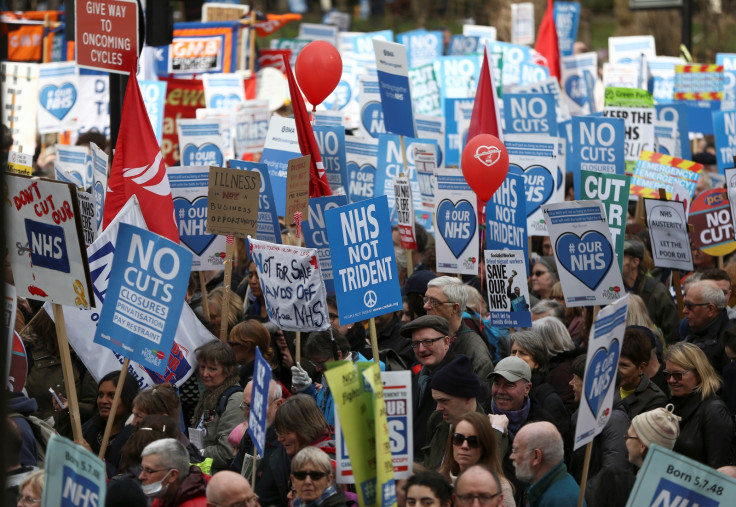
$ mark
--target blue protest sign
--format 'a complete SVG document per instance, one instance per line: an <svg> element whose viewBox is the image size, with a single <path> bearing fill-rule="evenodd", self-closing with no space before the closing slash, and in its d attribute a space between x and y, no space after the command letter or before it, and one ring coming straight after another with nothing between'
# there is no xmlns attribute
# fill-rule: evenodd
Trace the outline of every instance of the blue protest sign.
<svg viewBox="0 0 736 507"><path fill-rule="evenodd" d="M689 139L687 135L688 131L688 109L687 105L681 102L671 102L669 103L656 105L655 134L656 152L687 160L691 160L691 151Z"/></svg>
<svg viewBox="0 0 736 507"><path fill-rule="evenodd" d="M716 65L723 65L723 77L724 83L723 90L724 94L721 104L721 109L725 111L736 109L736 53L716 53Z"/></svg>
<svg viewBox="0 0 736 507"><path fill-rule="evenodd" d="M258 346L256 346L255 360L254 364L252 393L247 432L251 438L259 455L263 456L265 447L267 423L267 414L269 403L269 388L272 375L270 364L264 358Z"/></svg>
<svg viewBox="0 0 736 507"><path fill-rule="evenodd" d="M396 43L374 40L377 74L386 131L410 137L416 137L416 129L414 118L410 81L408 75L407 51L406 46Z"/></svg>
<svg viewBox="0 0 736 507"><path fill-rule="evenodd" d="M224 140L221 134L220 122L216 120L203 120L177 119L177 124L181 165L188 166L215 166L220 167L224 166L225 154Z"/></svg>
<svg viewBox="0 0 736 507"><path fill-rule="evenodd" d="M461 153L466 141L467 133L474 102L474 98L456 99L445 99L445 117L446 121L445 142L445 160L444 167L458 166L461 158Z"/></svg>
<svg viewBox="0 0 736 507"><path fill-rule="evenodd" d="M276 209L275 201L268 168L265 164L232 159L228 161L230 168L257 171L261 176L259 194L258 221L256 238L261 240L279 244L282 242L281 235L281 230Z"/></svg>
<svg viewBox="0 0 736 507"><path fill-rule="evenodd" d="M435 64L437 67L437 77L439 82L443 100L453 98L474 99L482 65L482 55L476 53L475 55L459 56L441 56Z"/></svg>
<svg viewBox="0 0 736 507"><path fill-rule="evenodd" d="M734 167L734 156L736 156L736 110L734 111L718 111L713 113L713 120L715 136L716 150L716 155L719 173L724 174L725 169Z"/></svg>
<svg viewBox="0 0 736 507"><path fill-rule="evenodd" d="M328 181L331 188L335 190L341 187L347 191L348 183L348 175L347 170L345 129L342 125L334 127L332 126L314 126L313 128L316 141L319 147Z"/></svg>
<svg viewBox="0 0 736 507"><path fill-rule="evenodd" d="M332 276L332 258L330 254L330 247L327 237L325 214L325 210L336 208L347 204L347 197L343 195L335 195L309 199L309 219L302 224L302 228L306 247L317 249L321 269L325 285L328 295L335 295L335 287L334 280Z"/></svg>
<svg viewBox="0 0 736 507"><path fill-rule="evenodd" d="M102 222L105 196L107 188L107 175L108 155L93 143L90 143L90 148L93 171L93 183L92 192L96 205L96 219L97 231L101 233L102 227Z"/></svg>
<svg viewBox="0 0 736 507"><path fill-rule="evenodd" d="M445 273L474 274L478 272L479 258L479 245L476 203L477 199L460 172L453 169L438 170L437 179L437 188L435 192L436 221L437 227L436 236L436 259L437 269Z"/></svg>
<svg viewBox="0 0 736 507"><path fill-rule="evenodd" d="M375 190L376 169L378 152L378 140L373 138L363 138L351 136L346 138L346 153L348 177L348 184L347 193L350 203L372 198L376 195Z"/></svg>
<svg viewBox="0 0 736 507"><path fill-rule="evenodd" d="M166 372L168 356L171 351L187 287L192 264L192 253L169 240L151 232L126 224L121 224L118 233L116 250L110 274L107 295L95 334L94 342L109 348L115 352L162 375Z"/></svg>
<svg viewBox="0 0 736 507"><path fill-rule="evenodd" d="M387 197L384 196L324 211L333 262L332 268L338 302L340 323L347 324L378 316L401 309L402 305L389 218Z"/></svg>
<svg viewBox="0 0 736 507"><path fill-rule="evenodd" d="M384 121L383 107L381 103L381 98L378 79L374 76L368 75L363 75L359 77L359 104L360 110L358 126L359 128L358 135L362 137L371 137L376 138L378 135L386 132Z"/></svg>
<svg viewBox="0 0 736 507"><path fill-rule="evenodd" d="M549 69L544 66L527 62L522 62L520 65L520 76L519 85L526 85L544 81L550 78Z"/></svg>
<svg viewBox="0 0 736 507"><path fill-rule="evenodd" d="M563 57L561 61L562 87L566 103L571 114L578 115L592 114L596 110L594 93L598 68L597 64L598 60L597 53L591 52Z"/></svg>
<svg viewBox="0 0 736 507"><path fill-rule="evenodd" d="M554 2L554 21L557 33L559 50L562 56L568 56L573 54L573 47L574 43L577 39L581 8L580 2Z"/></svg>
<svg viewBox="0 0 736 507"><path fill-rule="evenodd" d="M453 56L461 56L477 52L479 51L479 36L452 35L448 51L448 55Z"/></svg>
<svg viewBox="0 0 736 507"><path fill-rule="evenodd" d="M139 81L139 86L149 118L157 140L161 143L163 132L164 108L167 83L164 81Z"/></svg>
<svg viewBox="0 0 736 507"><path fill-rule="evenodd" d="M553 95L546 93L504 93L503 97L504 111L504 134L546 134L557 137L557 127L555 103Z"/></svg>
<svg viewBox="0 0 736 507"><path fill-rule="evenodd" d="M488 49L489 53L503 53L502 84L504 87L518 84L521 82L521 63L536 63L531 54L531 48L526 46L497 41L488 42Z"/></svg>
<svg viewBox="0 0 736 507"><path fill-rule="evenodd" d="M286 205L286 185L288 161L302 156L298 141L294 119L275 115L271 117L268 129L267 136L260 162L267 165L276 205L276 213L280 216L284 216Z"/></svg>
<svg viewBox="0 0 736 507"><path fill-rule="evenodd" d="M580 190L581 186L580 171L585 170L602 173L617 174L624 174L625 170L624 149L624 120L617 118L613 118L586 116L575 116L572 120L572 141L571 154L568 158L568 171L573 173L576 200L580 198Z"/></svg>
<svg viewBox="0 0 736 507"><path fill-rule="evenodd" d="M107 483L106 478L105 463L91 452L65 438L54 434L48 442L45 467L42 505L54 507L99 506L105 505L106 487Z"/></svg>
<svg viewBox="0 0 736 507"><path fill-rule="evenodd" d="M490 250L501 250L505 248L523 250L525 258L528 258L527 220L526 213L521 210L526 210L526 200L524 180L522 176L508 173L505 179L486 206L486 242L485 249Z"/></svg>
<svg viewBox="0 0 736 507"><path fill-rule="evenodd" d="M502 327L529 327L532 323L529 301L529 289L526 282L527 278L528 265L527 258L522 250L505 248L501 250L485 250L484 255L484 267L487 284L490 318L492 325Z"/></svg>
<svg viewBox="0 0 736 507"><path fill-rule="evenodd" d="M444 47L443 40L443 31L437 31L415 30L397 35L397 42L406 46L409 67L414 68L434 61L443 54Z"/></svg>

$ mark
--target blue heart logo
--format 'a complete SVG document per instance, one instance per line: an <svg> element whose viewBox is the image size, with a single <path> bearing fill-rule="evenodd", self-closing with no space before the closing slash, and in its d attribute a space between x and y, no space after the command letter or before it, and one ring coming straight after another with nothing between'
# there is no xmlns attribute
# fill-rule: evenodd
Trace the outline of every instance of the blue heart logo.
<svg viewBox="0 0 736 507"><path fill-rule="evenodd" d="M215 145L211 143L206 143L199 147L193 144L187 144L184 148L182 154L182 166L215 166L222 167L223 163L223 155L220 149Z"/></svg>
<svg viewBox="0 0 736 507"><path fill-rule="evenodd" d="M180 240L196 254L201 256L215 239L216 235L206 233L207 211L207 196L200 196L192 202L182 197L178 197L174 199L175 214L176 214Z"/></svg>
<svg viewBox="0 0 736 507"><path fill-rule="evenodd" d="M42 107L59 120L63 119L76 103L77 93L76 87L70 83L65 83L60 86L54 85L47 85L42 88L39 95Z"/></svg>
<svg viewBox="0 0 736 507"><path fill-rule="evenodd" d="M212 96L211 104L212 102L212 108L232 108L237 104L241 102L241 100L239 96L235 94L231 94L227 96L220 94L216 94Z"/></svg>
<svg viewBox="0 0 736 507"><path fill-rule="evenodd" d="M380 134L386 133L384 122L384 117L381 102L371 101L364 106L361 115L362 124L366 131L370 133L371 136L376 137Z"/></svg>
<svg viewBox="0 0 736 507"><path fill-rule="evenodd" d="M376 168L368 164L364 164L359 166L353 162L347 164L348 177L349 181L348 188L348 195L350 202L356 202L374 197L375 181Z"/></svg>
<svg viewBox="0 0 736 507"><path fill-rule="evenodd" d="M550 199L554 191L554 179L551 173L545 167L537 165L533 165L523 169L516 164L510 164L509 169L510 173L519 175L524 178L527 201L526 208L526 214L528 218Z"/></svg>
<svg viewBox="0 0 736 507"><path fill-rule="evenodd" d="M611 245L602 233L595 231L588 231L581 237L571 232L564 233L558 237L555 250L558 259L566 270L591 290L595 290L605 277L613 263L613 254Z"/></svg>
<svg viewBox="0 0 736 507"><path fill-rule="evenodd" d="M466 200L461 200L455 203L448 199L441 201L437 209L437 224L439 232L455 257L459 258L463 252L468 246L473 238L476 228L476 217L472 204Z"/></svg>
<svg viewBox="0 0 736 507"><path fill-rule="evenodd" d="M595 419L598 418L600 408L605 396L614 380L616 374L620 348L619 339L613 338L608 349L601 347L594 354L585 374L584 385L585 398L590 408Z"/></svg>
<svg viewBox="0 0 736 507"><path fill-rule="evenodd" d="M588 101L588 92L587 85L581 77L577 75L572 75L565 83L565 89L567 96L582 108Z"/></svg>

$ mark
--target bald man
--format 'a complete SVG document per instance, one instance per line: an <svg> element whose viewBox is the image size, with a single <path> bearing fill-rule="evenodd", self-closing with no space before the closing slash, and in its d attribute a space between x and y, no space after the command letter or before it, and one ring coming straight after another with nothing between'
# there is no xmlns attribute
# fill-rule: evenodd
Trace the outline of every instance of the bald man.
<svg viewBox="0 0 736 507"><path fill-rule="evenodd" d="M237 473L230 471L221 471L212 476L206 488L207 507L229 507L245 505L248 507L259 507L258 497L254 493L247 479Z"/></svg>

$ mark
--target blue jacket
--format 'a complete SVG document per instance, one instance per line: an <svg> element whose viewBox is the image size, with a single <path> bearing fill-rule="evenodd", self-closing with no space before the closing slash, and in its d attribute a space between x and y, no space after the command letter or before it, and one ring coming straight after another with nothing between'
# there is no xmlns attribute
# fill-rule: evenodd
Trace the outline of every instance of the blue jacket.
<svg viewBox="0 0 736 507"><path fill-rule="evenodd" d="M528 488L528 499L530 507L567 507L577 505L580 490L578 485L573 478L567 471L563 460L560 463L546 474L540 479ZM587 505L584 501L583 505Z"/></svg>

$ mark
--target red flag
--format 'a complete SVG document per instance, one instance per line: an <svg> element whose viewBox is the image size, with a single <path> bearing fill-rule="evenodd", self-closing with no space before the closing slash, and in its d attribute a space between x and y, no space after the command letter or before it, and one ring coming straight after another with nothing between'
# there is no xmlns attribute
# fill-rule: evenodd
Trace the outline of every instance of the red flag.
<svg viewBox="0 0 736 507"><path fill-rule="evenodd" d="M294 115L300 150L303 156L311 155L309 197L319 197L332 195L321 158L307 110L300 90L297 85L289 62L284 56L284 62L289 84L292 107Z"/></svg>
<svg viewBox="0 0 736 507"><path fill-rule="evenodd" d="M546 59L551 76L556 78L559 82L561 76L558 38L554 18L554 13L553 0L547 0L547 9L540 24L534 49Z"/></svg>
<svg viewBox="0 0 736 507"><path fill-rule="evenodd" d="M173 241L179 244L179 236L174 214L174 206L171 191L161 150L158 144L147 113L135 73L137 62L129 77L123 105L121 122L112 165L105 202L103 218L103 229L109 224L132 195L136 195L149 230Z"/></svg>
<svg viewBox="0 0 736 507"><path fill-rule="evenodd" d="M498 138L503 142L503 135L499 112L497 108L497 92L490 68L490 64L487 48L484 53L484 58L477 89L466 142L470 140L477 135L482 134L490 134Z"/></svg>

